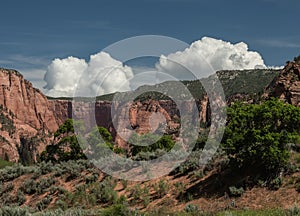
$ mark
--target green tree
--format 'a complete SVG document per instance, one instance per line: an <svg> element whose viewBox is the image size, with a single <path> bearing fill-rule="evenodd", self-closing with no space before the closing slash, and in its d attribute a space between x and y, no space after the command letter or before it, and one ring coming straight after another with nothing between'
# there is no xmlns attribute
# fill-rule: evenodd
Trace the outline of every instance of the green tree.
<svg viewBox="0 0 300 216"><path fill-rule="evenodd" d="M81 128L83 127L81 122L75 121L71 119L67 119L59 128L54 134L55 140L53 144L46 146L46 150L42 152L40 158L41 160L57 162L55 161L66 161L71 160L86 159L86 158L78 141L79 138L80 140L80 135L76 134L74 128L74 124L76 124L76 130L77 128Z"/></svg>
<svg viewBox="0 0 300 216"><path fill-rule="evenodd" d="M300 108L285 103L276 99L271 99L260 104L247 104L237 103L228 108L228 122L223 139L223 146L229 157L232 165L245 169L249 168L260 171L261 174L269 175L271 174L276 175L287 163L289 157L288 144L294 142L299 137L300 127Z"/></svg>
<svg viewBox="0 0 300 216"><path fill-rule="evenodd" d="M112 137L110 133L106 128L102 127L95 127L88 135L87 141L90 146L93 153L92 153L94 157L97 156L102 156L108 153L106 152L114 149L114 146L112 142Z"/></svg>
<svg viewBox="0 0 300 216"><path fill-rule="evenodd" d="M173 147L175 143L170 135L165 135L160 138L159 139L159 135L157 135L149 133L140 135L136 133L134 133L132 137L129 139L129 143L131 143L131 147L130 145L132 155L134 156L141 152L154 152L159 149L166 151L170 151ZM133 145L135 144L140 144L138 145ZM159 140L156 142L154 141Z"/></svg>

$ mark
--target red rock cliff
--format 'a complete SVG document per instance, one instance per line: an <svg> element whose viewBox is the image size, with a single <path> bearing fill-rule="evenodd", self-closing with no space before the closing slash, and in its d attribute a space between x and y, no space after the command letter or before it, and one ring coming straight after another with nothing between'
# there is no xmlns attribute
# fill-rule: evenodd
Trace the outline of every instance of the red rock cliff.
<svg viewBox="0 0 300 216"><path fill-rule="evenodd" d="M0 142L0 157L7 157L12 161L18 161L20 148L28 137L44 138L46 134L54 132L62 122L55 114L51 107L49 102L45 96L37 89L34 88L31 83L24 79L22 75L16 71L12 70L0 69L0 97L1 115ZM38 151L44 148L44 147L41 141L41 145L37 144L34 149ZM47 143L48 138L44 140Z"/></svg>
<svg viewBox="0 0 300 216"><path fill-rule="evenodd" d="M296 62L292 61L294 62L288 62L286 66L284 68L280 73L278 77L275 77L273 81L267 86L265 92L263 96L266 98L270 97L274 97L279 98L287 102L296 106L300 106L300 61Z"/></svg>
<svg viewBox="0 0 300 216"><path fill-rule="evenodd" d="M41 152L52 140L52 135L66 119L73 117L78 120L87 118L89 122L94 120L92 118L96 119L97 125L102 126L109 129L119 146L124 146L126 143L116 133L126 129L121 118L117 118L114 126L111 115L112 103L108 101L98 101L94 104L81 102L77 102L72 114L72 102L65 100L48 100L44 94L39 90L33 87L31 83L23 78L21 74L14 70L0 69L0 158L8 158L12 161L19 161L23 154L22 149L29 151L33 154L34 160L36 154ZM166 125L168 130L175 133L179 125L178 120L180 115L174 102L166 100L158 101L150 100L142 102L136 102L132 104L129 110L124 110L122 106L117 107L121 113L127 112L130 126L138 133L145 133L155 131L162 124ZM207 111L208 102L207 99L201 103L201 109ZM189 104L180 104L186 111L190 108ZM201 118L206 120L206 115L202 113ZM90 112L95 109L95 113ZM33 142L29 141L34 138Z"/></svg>

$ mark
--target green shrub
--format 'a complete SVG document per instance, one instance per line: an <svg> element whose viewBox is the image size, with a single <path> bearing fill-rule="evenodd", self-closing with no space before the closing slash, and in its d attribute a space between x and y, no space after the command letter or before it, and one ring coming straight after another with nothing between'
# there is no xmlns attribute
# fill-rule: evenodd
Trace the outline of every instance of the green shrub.
<svg viewBox="0 0 300 216"><path fill-rule="evenodd" d="M27 194L31 195L36 193L37 191L37 184L33 179L29 179L27 180L20 186L20 190L26 194Z"/></svg>
<svg viewBox="0 0 300 216"><path fill-rule="evenodd" d="M176 190L177 197L179 200L183 200L185 189L185 185L181 182L178 182L174 183L174 185L176 189L175 192Z"/></svg>
<svg viewBox="0 0 300 216"><path fill-rule="evenodd" d="M26 167L20 164L16 164L13 166L6 166L5 168L1 169L0 170L0 181L3 182L11 181L21 176L21 175L28 174L33 172L35 168L33 167Z"/></svg>
<svg viewBox="0 0 300 216"><path fill-rule="evenodd" d="M100 184L100 187L102 192L99 197L100 202L105 203L112 203L116 202L117 198L117 194L115 190L110 186L104 184Z"/></svg>
<svg viewBox="0 0 300 216"><path fill-rule="evenodd" d="M50 194L52 194L57 193L58 195L65 194L67 192L63 187L59 186L52 186L52 188L51 186L49 190Z"/></svg>
<svg viewBox="0 0 300 216"><path fill-rule="evenodd" d="M103 210L101 215L106 216L123 216L136 215L138 214L132 214L130 210L129 211L128 207L122 204L115 204L108 208L104 210Z"/></svg>
<svg viewBox="0 0 300 216"><path fill-rule="evenodd" d="M289 215L293 216L296 215L300 215L300 208L298 206L294 205L294 206L287 209L288 216Z"/></svg>
<svg viewBox="0 0 300 216"><path fill-rule="evenodd" d="M15 163L5 160L2 160L0 157L0 169L5 168L5 167L14 165Z"/></svg>
<svg viewBox="0 0 300 216"><path fill-rule="evenodd" d="M44 198L40 201L36 203L36 208L40 211L41 211L47 208L49 204L50 204L52 200L51 196L48 196Z"/></svg>
<svg viewBox="0 0 300 216"><path fill-rule="evenodd" d="M199 207L193 204L190 204L186 205L184 209L186 211L184 212L191 213L196 213L200 211Z"/></svg>
<svg viewBox="0 0 300 216"><path fill-rule="evenodd" d="M271 180L268 185L269 189L274 190L278 190L282 184L282 178L278 177L276 178Z"/></svg>
<svg viewBox="0 0 300 216"><path fill-rule="evenodd" d="M281 170L287 164L289 157L288 143L292 143L297 136L299 136L300 126L300 108L285 103L276 99L270 99L259 105L257 104L250 104L234 103L227 111L228 120L223 139L223 146L225 151L228 155L232 165L241 169L249 169L254 170L266 178L271 177L276 177Z"/></svg>
<svg viewBox="0 0 300 216"><path fill-rule="evenodd" d="M238 197L243 196L241 195L245 192L244 191L243 187L237 188L235 186L231 186L230 188L229 186L229 195L233 197Z"/></svg>
<svg viewBox="0 0 300 216"><path fill-rule="evenodd" d="M21 185L20 190L26 194L30 194L28 195L34 194L36 193L41 194L47 191L47 189L51 187L56 182L54 178L49 177L47 178L42 179L39 181L34 181L33 179L29 179L27 180Z"/></svg>
<svg viewBox="0 0 300 216"><path fill-rule="evenodd" d="M153 159L159 157L159 155L155 155L160 152L156 150L162 150L166 152L170 151L173 147L175 143L170 135L164 135L160 139L158 135L151 134L151 133L140 135L136 134L135 132L131 138L130 138L128 142L132 144L131 146L130 144L131 154L136 157L139 153L144 152L148 152L149 155L145 155L145 157L149 157L149 159ZM154 153L156 152L157 153L153 156L149 153ZM134 144L138 143L140 145L134 145Z"/></svg>
<svg viewBox="0 0 300 216"><path fill-rule="evenodd" d="M150 204L150 198L149 194L142 197L143 204L145 208Z"/></svg>
<svg viewBox="0 0 300 216"><path fill-rule="evenodd" d="M26 202L26 198L23 192L19 190L18 189L14 202L15 203L20 206L21 205L25 203Z"/></svg>
<svg viewBox="0 0 300 216"><path fill-rule="evenodd" d="M75 133L74 127L74 123L80 127L82 126L82 123L71 119L67 119L59 128L55 133L54 136L56 140L56 142L50 145L46 145L46 150L42 152L40 156L40 160L48 162L49 161L56 162L72 160L86 159L86 157L82 150L82 149L78 141L79 138L80 140L80 135Z"/></svg>
<svg viewBox="0 0 300 216"><path fill-rule="evenodd" d="M1 207L0 211L0 215L3 216L29 216L32 214L30 214L28 209L17 207Z"/></svg>
<svg viewBox="0 0 300 216"><path fill-rule="evenodd" d="M169 188L169 187L168 183L165 183L165 181L161 180L160 179L159 183L154 186L157 193L159 197L163 197L167 192Z"/></svg>
<svg viewBox="0 0 300 216"><path fill-rule="evenodd" d="M55 204L56 206L57 207L63 210L66 210L67 208L67 206L66 202L65 202L62 200L58 199Z"/></svg>
<svg viewBox="0 0 300 216"><path fill-rule="evenodd" d="M300 193L300 178L298 178L295 183L295 188L298 193Z"/></svg>
<svg viewBox="0 0 300 216"><path fill-rule="evenodd" d="M85 180L86 184L88 184L96 182L98 179L99 175L100 174L96 173L91 174L93 175L85 176Z"/></svg>
<svg viewBox="0 0 300 216"><path fill-rule="evenodd" d="M38 164L41 174L44 175L49 173L53 171L53 163L51 161L47 162L43 161Z"/></svg>
<svg viewBox="0 0 300 216"><path fill-rule="evenodd" d="M133 198L133 203L137 203L140 199L142 195L142 189L140 184L137 184L130 190Z"/></svg>
<svg viewBox="0 0 300 216"><path fill-rule="evenodd" d="M14 187L13 183L8 183L6 184L8 185L4 186L1 187L0 196L6 193L11 192L14 188Z"/></svg>
<svg viewBox="0 0 300 216"><path fill-rule="evenodd" d="M198 179L200 179L204 177L204 175L203 170L196 170L193 172L193 176L197 178Z"/></svg>

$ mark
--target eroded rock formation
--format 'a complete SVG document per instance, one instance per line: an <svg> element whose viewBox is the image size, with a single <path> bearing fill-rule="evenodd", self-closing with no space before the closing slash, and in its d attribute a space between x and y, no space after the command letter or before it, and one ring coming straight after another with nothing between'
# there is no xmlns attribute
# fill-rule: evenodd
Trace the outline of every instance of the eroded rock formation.
<svg viewBox="0 0 300 216"><path fill-rule="evenodd" d="M0 69L0 104L1 108L0 151L0 157L4 158L5 157L12 161L19 161L19 152L22 147L22 140L29 138L36 137L36 140L43 139L39 142L37 141L35 149L38 151L44 148L43 140L47 143L49 140L48 133L52 133L57 130L58 126L62 123L61 119L57 118L53 110L51 110L49 101L47 99L39 90L34 88L31 83L24 79L22 75L16 71L10 70Z"/></svg>
<svg viewBox="0 0 300 216"><path fill-rule="evenodd" d="M265 92L263 96L266 98L270 97L274 97L279 98L287 102L296 106L300 106L300 66L298 62L297 63L293 61L294 62L287 62L287 64L280 73L279 76L275 77L273 81L267 86Z"/></svg>

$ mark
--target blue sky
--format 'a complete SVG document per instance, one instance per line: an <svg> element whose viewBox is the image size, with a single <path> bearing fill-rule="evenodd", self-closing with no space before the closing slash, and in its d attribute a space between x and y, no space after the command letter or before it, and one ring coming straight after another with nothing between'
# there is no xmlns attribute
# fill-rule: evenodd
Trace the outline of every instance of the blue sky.
<svg viewBox="0 0 300 216"><path fill-rule="evenodd" d="M149 34L155 34L173 37L188 43L198 40L205 36L216 38L235 43L242 41L249 45L249 49L257 51L261 54L267 65L282 65L287 61L300 54L300 31L299 24L300 0L254 0L250 1L232 0L153 0L128 0L118 1L114 0L84 1L73 0L69 1L59 1L55 0L47 1L35 0L21 1L11 0L9 1L1 1L0 38L0 67L14 68L24 72L25 77L33 81L42 78L40 69L44 69L55 57L64 58L70 55L88 59L89 55L98 52L110 44L122 39L133 36Z"/></svg>

